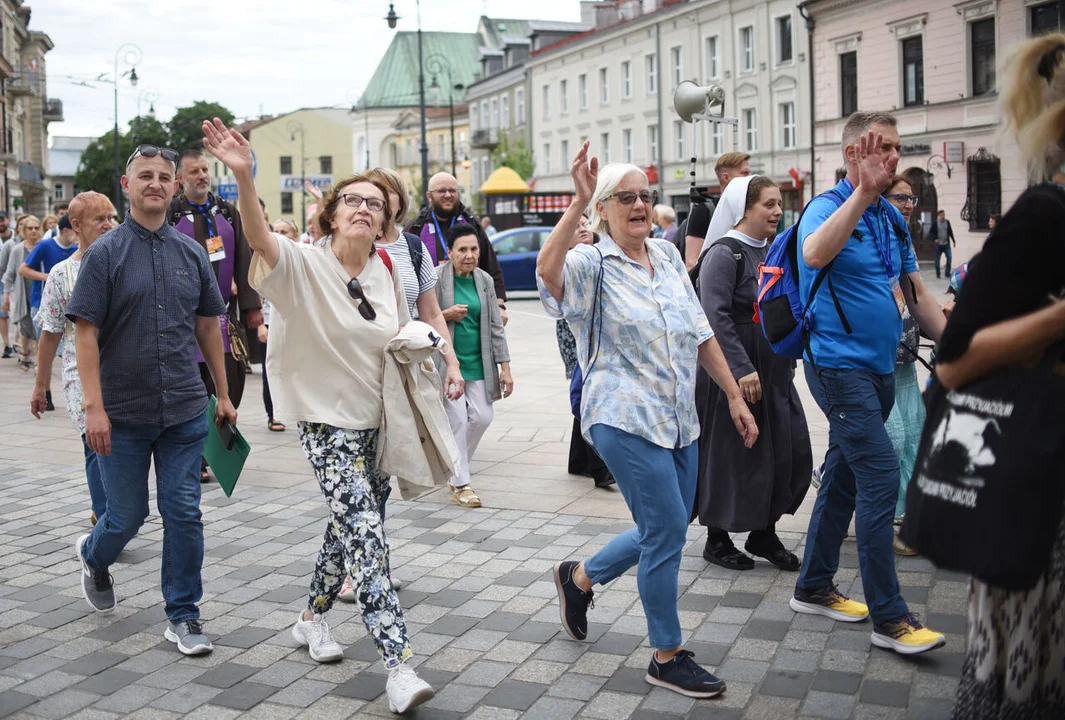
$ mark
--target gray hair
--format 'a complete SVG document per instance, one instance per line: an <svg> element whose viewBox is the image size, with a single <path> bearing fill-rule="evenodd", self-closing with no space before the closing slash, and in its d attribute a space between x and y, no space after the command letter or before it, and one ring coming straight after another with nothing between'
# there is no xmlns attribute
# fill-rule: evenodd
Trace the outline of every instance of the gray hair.
<svg viewBox="0 0 1065 720"><path fill-rule="evenodd" d="M598 211L597 206L602 200L615 192L625 176L634 172L638 173L646 181L647 177L645 172L640 168L632 164L622 163L611 163L601 168L598 173L598 181L590 203L589 212L589 218L590 228L593 232L610 234L609 227L605 219Z"/></svg>
<svg viewBox="0 0 1065 720"><path fill-rule="evenodd" d="M893 128L897 127L897 118L888 112L864 112L858 111L849 116L842 132L842 143L843 147L856 143L862 135L866 133L872 125L877 124Z"/></svg>

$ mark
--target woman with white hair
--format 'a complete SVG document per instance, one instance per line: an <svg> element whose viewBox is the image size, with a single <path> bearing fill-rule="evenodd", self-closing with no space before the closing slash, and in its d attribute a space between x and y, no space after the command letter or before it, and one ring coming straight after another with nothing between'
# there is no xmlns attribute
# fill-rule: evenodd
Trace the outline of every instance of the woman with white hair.
<svg viewBox="0 0 1065 720"><path fill-rule="evenodd" d="M776 533L775 524L784 514L794 514L808 491L813 462L807 421L794 383L795 361L774 354L754 316L760 269L783 211L779 186L767 176L750 176L733 179L722 194L713 218L729 227L722 237L712 237L699 265L701 304L732 372L761 429L758 443L746 453L733 430L727 396L701 371L696 384L696 399L701 424L698 485L696 507L700 523L709 529L703 557L709 562L734 570L753 570L755 561L737 549L728 533L750 532L744 549L784 570L797 571L801 565L797 557L785 548Z"/></svg>
<svg viewBox="0 0 1065 720"><path fill-rule="evenodd" d="M694 662L693 653L684 649L677 607L679 568L696 489L698 425L694 399L695 370L700 363L728 395L732 419L748 448L754 444L759 432L695 295L680 254L671 243L648 238L655 197L642 170L629 164L608 165L599 173L597 158L588 159L588 141L584 142L571 167L576 196L538 254L537 277L542 301L550 316L566 319L573 330L584 380L580 430L606 462L632 514L636 527L619 535L588 560L559 562L554 572L564 630L576 640L585 640L594 584L606 584L638 564L637 581L654 653L645 680L690 697L711 697L724 691L724 683ZM579 245L577 236L582 213L591 204L591 228L602 235L598 245Z"/></svg>

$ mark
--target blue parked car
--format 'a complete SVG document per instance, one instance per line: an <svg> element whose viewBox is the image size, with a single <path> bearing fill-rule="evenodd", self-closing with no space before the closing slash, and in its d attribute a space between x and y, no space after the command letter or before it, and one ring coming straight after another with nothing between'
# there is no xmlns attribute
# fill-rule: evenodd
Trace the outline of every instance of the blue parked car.
<svg viewBox="0 0 1065 720"><path fill-rule="evenodd" d="M518 228L502 231L490 239L503 273L507 290L536 290L536 264L538 252L553 228L549 227L534 226Z"/></svg>

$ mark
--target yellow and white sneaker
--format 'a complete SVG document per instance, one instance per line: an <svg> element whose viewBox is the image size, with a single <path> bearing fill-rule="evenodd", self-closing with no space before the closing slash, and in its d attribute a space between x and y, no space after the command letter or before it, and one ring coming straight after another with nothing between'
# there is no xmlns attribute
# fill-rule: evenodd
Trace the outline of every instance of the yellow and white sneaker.
<svg viewBox="0 0 1065 720"><path fill-rule="evenodd" d="M840 593L833 583L821 590L813 591L804 590L797 587L789 604L795 612L825 616L835 620L846 622L859 622L865 620L869 614L868 608L865 604L854 601Z"/></svg>
<svg viewBox="0 0 1065 720"><path fill-rule="evenodd" d="M909 655L923 653L943 646L947 643L943 635L932 631L923 626L912 613L893 621L875 625L871 638L873 645L892 650L901 654Z"/></svg>

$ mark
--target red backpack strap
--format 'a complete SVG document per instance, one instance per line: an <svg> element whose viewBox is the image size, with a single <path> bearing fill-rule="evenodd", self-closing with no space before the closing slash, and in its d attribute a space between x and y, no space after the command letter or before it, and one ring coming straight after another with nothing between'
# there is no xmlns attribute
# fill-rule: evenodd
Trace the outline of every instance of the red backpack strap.
<svg viewBox="0 0 1065 720"><path fill-rule="evenodd" d="M391 276L393 273L393 264L391 259L388 253L383 249L378 249L377 253L385 265Z"/></svg>

